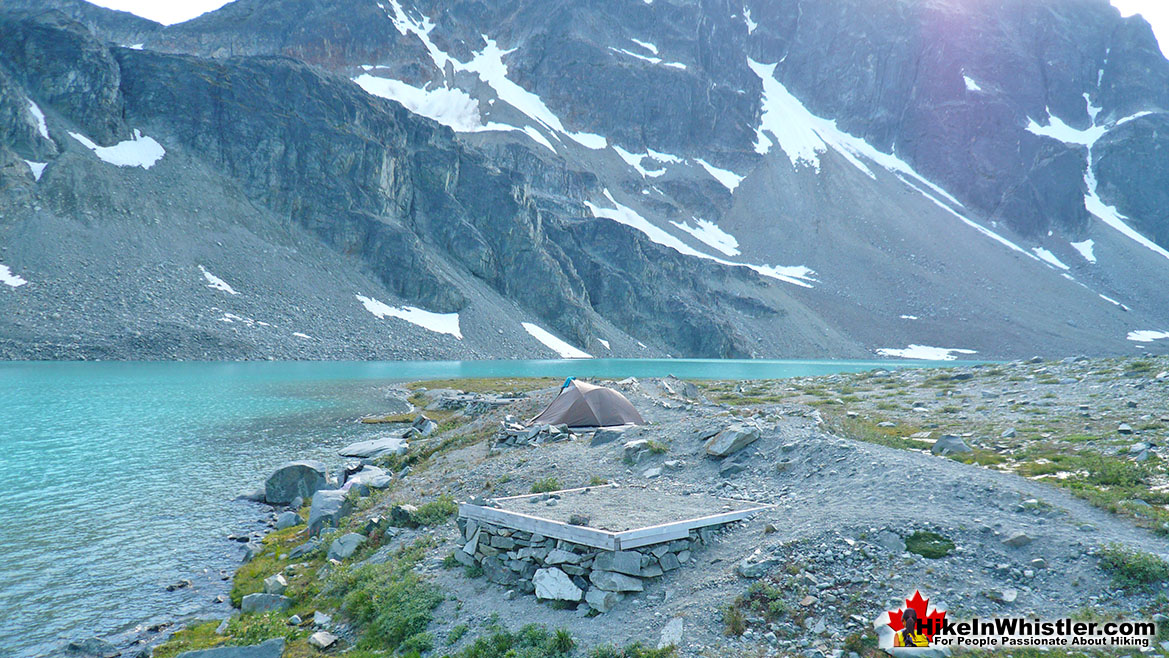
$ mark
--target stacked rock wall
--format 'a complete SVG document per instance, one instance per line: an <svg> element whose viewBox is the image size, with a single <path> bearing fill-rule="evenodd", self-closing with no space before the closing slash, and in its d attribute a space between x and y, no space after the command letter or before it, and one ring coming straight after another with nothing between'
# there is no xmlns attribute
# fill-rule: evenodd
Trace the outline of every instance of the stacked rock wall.
<svg viewBox="0 0 1169 658"><path fill-rule="evenodd" d="M678 568L691 560L694 552L709 542L713 527L690 531L689 538L620 551L606 550L461 517L457 521L465 544L455 552L455 559L467 566L480 566L487 580L521 592L535 594L537 598L586 605L599 612L606 612L623 599L626 594L643 591L648 582Z"/></svg>

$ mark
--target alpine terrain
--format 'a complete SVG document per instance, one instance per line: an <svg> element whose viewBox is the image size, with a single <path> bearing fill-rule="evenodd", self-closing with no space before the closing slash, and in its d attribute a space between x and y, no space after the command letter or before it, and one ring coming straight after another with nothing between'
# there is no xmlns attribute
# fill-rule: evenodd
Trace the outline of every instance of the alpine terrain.
<svg viewBox="0 0 1169 658"><path fill-rule="evenodd" d="M1169 65L1147 23L1097 0L238 0L189 22L166 26L76 0L6 0L0 7L0 359L460 358L590 356L1009 358L1169 351Z"/></svg>

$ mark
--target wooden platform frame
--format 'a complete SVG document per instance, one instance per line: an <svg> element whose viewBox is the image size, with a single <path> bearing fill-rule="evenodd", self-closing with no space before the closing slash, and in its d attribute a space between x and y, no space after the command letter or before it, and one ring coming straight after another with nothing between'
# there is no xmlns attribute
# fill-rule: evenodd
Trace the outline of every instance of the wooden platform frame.
<svg viewBox="0 0 1169 658"><path fill-rule="evenodd" d="M459 505L459 516L465 518L550 537L605 550L619 551L687 538L691 530L728 523L748 518L775 506L728 498L717 498L722 500L752 505L744 509L618 532L614 532L559 522L532 515L462 502ZM617 485L603 485L598 487L585 487L548 492L552 494L561 494L612 487ZM495 499L500 500L520 500L543 496L547 494L527 494Z"/></svg>

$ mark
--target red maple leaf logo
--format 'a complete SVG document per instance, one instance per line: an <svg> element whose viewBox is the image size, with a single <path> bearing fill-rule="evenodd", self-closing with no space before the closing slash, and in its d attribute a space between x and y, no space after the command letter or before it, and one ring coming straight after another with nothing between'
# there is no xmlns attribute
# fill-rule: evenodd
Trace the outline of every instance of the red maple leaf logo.
<svg viewBox="0 0 1169 658"><path fill-rule="evenodd" d="M913 597L905 600L906 608L912 608L922 623L921 629L928 641L932 642L936 630L940 628L941 623L945 618L946 612L935 610L929 613L929 599L923 598L919 591L915 590ZM899 632L905 627L902 620L903 608L899 608L894 611L889 611L889 628L895 632Z"/></svg>

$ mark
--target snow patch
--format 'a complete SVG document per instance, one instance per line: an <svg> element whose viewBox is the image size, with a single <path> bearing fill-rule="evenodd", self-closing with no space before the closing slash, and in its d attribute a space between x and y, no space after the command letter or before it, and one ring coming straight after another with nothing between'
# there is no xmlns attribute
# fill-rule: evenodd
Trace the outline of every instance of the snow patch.
<svg viewBox="0 0 1169 658"><path fill-rule="evenodd" d="M749 268L764 276L811 289L815 272L805 266L780 266L758 265L728 261L694 249L673 235L650 222L632 209L617 202L606 188L603 192L607 200L615 206L614 208L603 208L585 200L585 203L595 217L603 217L631 227L645 234L651 241L673 249L684 255L711 260L727 266Z"/></svg>
<svg viewBox="0 0 1169 658"><path fill-rule="evenodd" d="M475 132L483 129L478 101L462 90L442 87L430 90L415 87L396 80L364 74L352 80L369 94L397 101L412 112L434 120L459 132Z"/></svg>
<svg viewBox="0 0 1169 658"><path fill-rule="evenodd" d="M969 76L964 74L963 77L965 84L967 90L974 92L981 92L982 88L978 85L976 81Z"/></svg>
<svg viewBox="0 0 1169 658"><path fill-rule="evenodd" d="M165 150L157 141L150 137L141 135L140 131L134 129L132 139L124 141L109 147L100 146L82 134L73 132L69 133L74 139L94 152L101 161L121 167L141 167L148 170L165 155Z"/></svg>
<svg viewBox="0 0 1169 658"><path fill-rule="evenodd" d="M684 70L687 68L686 65L678 62L664 62L660 57L648 56L633 52L626 49L621 49L610 47L609 49L620 54L622 54L657 65Z"/></svg>
<svg viewBox="0 0 1169 658"><path fill-rule="evenodd" d="M558 353L561 358L568 359L584 358L583 359L593 358L591 355L577 348L557 337L543 328L535 324L527 322L522 322L521 324L527 333L535 338L547 347Z"/></svg>
<svg viewBox="0 0 1169 658"><path fill-rule="evenodd" d="M29 282L20 276L13 273L8 265L0 264L0 283L15 288L25 285Z"/></svg>
<svg viewBox="0 0 1169 658"><path fill-rule="evenodd" d="M1109 130L1107 126L1093 126L1083 130L1074 128L1068 125L1059 118L1051 114L1048 109L1047 125L1040 125L1034 119L1030 119L1027 128L1028 132L1041 136L1049 137L1068 144L1076 144L1090 147Z"/></svg>
<svg viewBox="0 0 1169 658"><path fill-rule="evenodd" d="M483 35L486 45L483 50L473 54L472 60L465 64L456 64L455 68L476 73L480 79L491 87L499 98L534 120L552 130L566 135L587 148L596 150L605 148L607 141L604 137L587 133L574 133L567 131L559 119L536 94L528 91L507 77L507 67L502 58L513 50L501 50L495 41Z"/></svg>
<svg viewBox="0 0 1169 658"><path fill-rule="evenodd" d="M430 37L430 32L436 27L425 14L420 20L410 17L403 9L398 0L388 0L392 6L392 14L383 4L379 3L379 7L386 11L387 15L401 35L414 34L423 44L435 65L440 70L444 72L448 61L453 61L448 55L434 44Z"/></svg>
<svg viewBox="0 0 1169 658"><path fill-rule="evenodd" d="M607 350L611 350L610 343L610 342L604 339L598 339L598 342Z"/></svg>
<svg viewBox="0 0 1169 658"><path fill-rule="evenodd" d="M659 53L657 46L651 42L647 42L643 41L633 38L629 39L634 43L649 51L654 55L658 55Z"/></svg>
<svg viewBox="0 0 1169 658"><path fill-rule="evenodd" d="M903 314L904 315L899 315L900 319L911 320L919 320L918 316L913 315L909 315Z"/></svg>
<svg viewBox="0 0 1169 658"><path fill-rule="evenodd" d="M1127 339L1130 341L1146 343L1164 339L1169 339L1169 331L1142 330L1132 331L1127 334Z"/></svg>
<svg viewBox="0 0 1169 658"><path fill-rule="evenodd" d="M40 135L45 139L50 139L47 127L46 118L44 114L37 104L33 100L28 100L29 111L31 115L36 123Z"/></svg>
<svg viewBox="0 0 1169 658"><path fill-rule="evenodd" d="M309 335L301 332L294 332L293 331L292 336L305 339L312 339L314 338Z"/></svg>
<svg viewBox="0 0 1169 658"><path fill-rule="evenodd" d="M741 253L738 248L739 244L734 236L720 229L715 223L705 219L694 218L697 226L692 226L687 222L670 222L676 227L690 234L702 242L728 256L737 256Z"/></svg>
<svg viewBox="0 0 1169 658"><path fill-rule="evenodd" d="M556 154L556 150L549 140L536 128L529 125L524 127L523 132L527 135L534 141L550 150Z"/></svg>
<svg viewBox="0 0 1169 658"><path fill-rule="evenodd" d="M138 44L133 44L122 46L128 49L140 51L144 49L144 43L136 43Z"/></svg>
<svg viewBox="0 0 1169 658"><path fill-rule="evenodd" d="M977 354L975 350L956 348L944 348L912 344L903 349L889 348L882 348L875 351L883 356L909 359L947 361L956 359L958 354L967 355Z"/></svg>
<svg viewBox="0 0 1169 658"><path fill-rule="evenodd" d="M1094 254L1094 242L1092 239L1088 239L1081 242L1070 242L1071 246L1077 250L1082 256L1086 260L1090 263L1095 264L1097 260Z"/></svg>
<svg viewBox="0 0 1169 658"><path fill-rule="evenodd" d="M25 160L33 175L35 180L39 182L48 163L41 163L28 160Z"/></svg>
<svg viewBox="0 0 1169 658"><path fill-rule="evenodd" d="M1069 270L1070 268L1056 257L1053 253L1046 249L1041 247L1033 247L1032 250L1040 259L1062 270Z"/></svg>
<svg viewBox="0 0 1169 658"><path fill-rule="evenodd" d="M643 160L649 156L646 154L639 155L630 152L613 143L612 147L617 154L631 167L637 171L644 177L657 177L666 174L666 169L654 170L648 170L642 164Z"/></svg>
<svg viewBox="0 0 1169 658"><path fill-rule="evenodd" d="M388 317L393 317L404 320L435 333L447 334L461 340L460 319L458 313L436 313L412 306L391 307L378 300L360 295L355 295L368 311L381 319Z"/></svg>
<svg viewBox="0 0 1169 658"><path fill-rule="evenodd" d="M203 265L198 265L199 269L205 279L208 283L207 287L226 292L232 295L240 294L222 279L209 272Z"/></svg>
<svg viewBox="0 0 1169 658"><path fill-rule="evenodd" d="M743 11L743 16L747 29L749 35L753 33L757 29L758 25L752 18L751 14L750 9L746 8Z"/></svg>
<svg viewBox="0 0 1169 658"><path fill-rule="evenodd" d="M708 163L704 159L696 158L695 161L704 168L707 172L732 193L745 177L736 174L730 170L718 168Z"/></svg>

